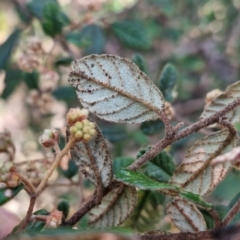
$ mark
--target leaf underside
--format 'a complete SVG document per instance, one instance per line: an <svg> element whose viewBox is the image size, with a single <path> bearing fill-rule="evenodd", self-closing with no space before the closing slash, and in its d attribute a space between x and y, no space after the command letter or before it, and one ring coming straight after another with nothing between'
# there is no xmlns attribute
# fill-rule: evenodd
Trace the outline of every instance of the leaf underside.
<svg viewBox="0 0 240 240"><path fill-rule="evenodd" d="M91 55L73 62L72 67L72 71L70 74L69 81L72 86L76 87L78 97L82 105L100 118L108 121L122 123L140 123L146 121L155 119L159 117L159 113L164 109L164 99L160 91L146 75L146 74L140 71L136 64L127 59L118 57L113 55Z"/></svg>
<svg viewBox="0 0 240 240"><path fill-rule="evenodd" d="M201 139L194 144L189 150L180 166L176 170L169 182L176 185L181 187L188 191L201 195L206 195L210 193L215 187L218 183L222 181L227 173L231 166L229 162L220 163L213 166L209 164L214 157L214 155L219 149L223 143L227 138L229 133L228 130L222 130ZM235 136L230 143L225 147L221 150L220 155L228 152L236 146L238 142Z"/></svg>
<svg viewBox="0 0 240 240"><path fill-rule="evenodd" d="M102 228L106 227L117 226L124 222L126 218L130 215L134 208L136 204L137 198L137 193L135 187L125 186L124 187L120 186L109 193L103 198L101 204L94 208L89 212L89 221L93 227Z"/></svg>
<svg viewBox="0 0 240 240"><path fill-rule="evenodd" d="M112 160L105 141L98 127L96 127L97 134L88 142L82 142L84 141L76 142L70 150L72 160L74 160L79 167L79 170L83 173L86 178L96 186L97 186L97 175L99 174L103 185L105 188L109 184L112 179Z"/></svg>
<svg viewBox="0 0 240 240"><path fill-rule="evenodd" d="M205 107L203 112L200 117L202 119L208 118L209 117L213 114L220 111L229 104L233 102L235 100L240 97L240 81L237 82L231 85L226 88L225 92L220 95L208 105ZM240 121L240 108L238 107L236 107L226 115L227 119L232 123L235 123Z"/></svg>
<svg viewBox="0 0 240 240"><path fill-rule="evenodd" d="M175 197L167 206L167 213L171 218L174 223L180 231L185 232L192 232L205 231L207 228L205 221L201 213L194 204L178 197Z"/></svg>

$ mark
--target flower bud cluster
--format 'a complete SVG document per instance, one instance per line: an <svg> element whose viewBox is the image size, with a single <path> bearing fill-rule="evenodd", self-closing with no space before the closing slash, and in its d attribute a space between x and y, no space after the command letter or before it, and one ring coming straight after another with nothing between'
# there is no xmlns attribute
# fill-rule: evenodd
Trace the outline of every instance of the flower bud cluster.
<svg viewBox="0 0 240 240"><path fill-rule="evenodd" d="M57 210L54 210L47 216L46 221L46 227L51 228L56 228L61 224L63 216L63 213L62 212Z"/></svg>
<svg viewBox="0 0 240 240"><path fill-rule="evenodd" d="M70 127L70 133L73 138L77 141L81 141L88 142L96 133L96 127L94 123L89 121L87 118L89 113L87 109L81 109L78 108L74 109L70 109L70 110L67 115L67 120L68 124Z"/></svg>
<svg viewBox="0 0 240 240"><path fill-rule="evenodd" d="M33 38L31 38L28 40L26 52L25 50L22 55L19 59L18 61L18 65L20 69L26 72L31 72L36 69L37 69L40 63L40 59L44 53L40 39L39 39L35 37Z"/></svg>
<svg viewBox="0 0 240 240"><path fill-rule="evenodd" d="M21 180L18 174L17 175L17 170L13 163L11 162L5 162L0 170L0 188L14 188L18 186L21 182Z"/></svg>
<svg viewBox="0 0 240 240"><path fill-rule="evenodd" d="M56 86L59 79L59 76L57 72L50 69L46 69L41 72L39 80L39 88L40 88L42 92L48 92L53 90Z"/></svg>
<svg viewBox="0 0 240 240"><path fill-rule="evenodd" d="M175 111L171 104L172 103L166 102L165 103L165 112L169 120L170 120L174 117L175 113Z"/></svg>
<svg viewBox="0 0 240 240"><path fill-rule="evenodd" d="M41 114L45 114L49 113L52 107L53 99L53 98L50 93L40 93L39 91L35 90L31 90L27 98L27 103L35 109L33 110L36 110L40 112Z"/></svg>
<svg viewBox="0 0 240 240"><path fill-rule="evenodd" d="M59 132L57 130L53 130L45 129L43 134L40 136L39 140L40 144L47 148L51 148L55 146L55 144L57 144L59 140Z"/></svg>

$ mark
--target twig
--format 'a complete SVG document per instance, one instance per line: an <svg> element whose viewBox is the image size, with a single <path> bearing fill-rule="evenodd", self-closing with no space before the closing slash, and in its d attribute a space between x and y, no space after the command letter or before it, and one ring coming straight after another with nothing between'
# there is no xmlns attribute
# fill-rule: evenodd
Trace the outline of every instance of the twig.
<svg viewBox="0 0 240 240"><path fill-rule="evenodd" d="M72 139L70 138L69 142L68 142L59 154L57 154L55 161L54 161L49 169L46 174L44 178L39 185L36 190L36 196L38 196L42 191L45 187L47 183L48 179L49 179L53 172L59 164L59 163L61 160L67 153L74 143L74 139Z"/></svg>
<svg viewBox="0 0 240 240"><path fill-rule="evenodd" d="M36 200L36 197L31 197L30 200L30 202L27 213L25 217L22 222L21 222L17 231L17 232L21 232L26 227L30 221L32 215Z"/></svg>
<svg viewBox="0 0 240 240"><path fill-rule="evenodd" d="M208 211L210 215L211 215L213 219L215 224L215 228L220 226L221 225L221 221L219 217L218 213L215 209L211 208L213 209L209 209Z"/></svg>
<svg viewBox="0 0 240 240"><path fill-rule="evenodd" d="M239 211L240 209L240 200L238 200L230 210L227 215L223 220L222 222L224 226L228 224Z"/></svg>
<svg viewBox="0 0 240 240"><path fill-rule="evenodd" d="M32 196L36 194L36 192L35 188L29 180L20 174L18 173L16 173L20 178L23 184L24 183L25 184L28 190Z"/></svg>
<svg viewBox="0 0 240 240"><path fill-rule="evenodd" d="M223 116L224 116L229 112L233 110L236 106L240 105L240 98L237 98L236 100L229 104L224 108L221 111L217 112L209 117L205 119L202 119L177 133L171 138L164 137L161 141L156 144L147 152L138 159L132 164L127 168L131 170L136 170L140 168L142 166L148 161L154 157L165 148L169 145L195 132L196 132L205 127L213 124L214 123L219 122L219 119Z"/></svg>

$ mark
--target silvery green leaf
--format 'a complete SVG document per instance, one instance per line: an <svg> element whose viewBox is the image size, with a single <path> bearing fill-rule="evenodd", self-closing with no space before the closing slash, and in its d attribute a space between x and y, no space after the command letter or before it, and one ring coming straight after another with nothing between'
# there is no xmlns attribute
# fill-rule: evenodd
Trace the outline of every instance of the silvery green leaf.
<svg viewBox="0 0 240 240"><path fill-rule="evenodd" d="M227 87L225 91L213 100L210 104L205 106L204 110L200 117L202 119L208 118L209 117L215 113L222 110L224 108L235 100L240 97L240 81L237 82ZM228 113L226 115L227 119L232 123L239 122L240 120L240 110L239 106L238 106Z"/></svg>
<svg viewBox="0 0 240 240"><path fill-rule="evenodd" d="M201 213L193 203L189 202L184 199L177 197L167 205L167 213L171 218L173 222L180 231L185 232L196 232L203 231L207 230L206 222L205 221L202 214Z"/></svg>
<svg viewBox="0 0 240 240"><path fill-rule="evenodd" d="M79 167L79 169L89 181L91 181L97 187L97 175L99 175L101 179L102 183L104 187L108 186L108 185L112 179L112 160L105 141L98 127L96 125L96 134L89 142L85 142L81 141L75 143L74 145L70 150L72 160L74 160Z"/></svg>
<svg viewBox="0 0 240 240"><path fill-rule="evenodd" d="M92 209L89 213L89 221L93 227L102 228L106 227L117 226L124 222L126 218L130 215L134 208L136 204L137 200L137 193L135 187L127 186L123 186L121 185L120 187L116 188L105 196L102 200L101 204Z"/></svg>
<svg viewBox="0 0 240 240"><path fill-rule="evenodd" d="M214 165L210 164L212 160L216 157L215 154L220 155L230 151L236 146L238 142L235 136L232 140L228 145L222 148L222 145L229 135L228 129L226 129L214 133L199 140L190 148L188 152L185 156L183 161L177 169L172 177L169 182L176 185L181 187L188 191L201 195L206 195L212 191L216 186L220 182L223 180L231 166L231 163L227 162L223 162Z"/></svg>
<svg viewBox="0 0 240 240"><path fill-rule="evenodd" d="M127 59L111 55L91 55L73 62L72 67L72 71L70 74L69 81L72 86L76 87L78 97L82 105L100 118L109 121L123 123L139 123L150 120L157 119L164 108L164 99L160 91L147 76L146 74L140 71L136 64Z"/></svg>

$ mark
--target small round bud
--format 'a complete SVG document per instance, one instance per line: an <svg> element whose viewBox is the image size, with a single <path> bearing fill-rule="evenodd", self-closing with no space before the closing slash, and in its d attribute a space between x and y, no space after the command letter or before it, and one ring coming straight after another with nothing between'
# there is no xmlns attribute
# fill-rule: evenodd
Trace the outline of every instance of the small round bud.
<svg viewBox="0 0 240 240"><path fill-rule="evenodd" d="M88 126L84 126L83 129L83 133L89 133L89 132L91 128Z"/></svg>
<svg viewBox="0 0 240 240"><path fill-rule="evenodd" d="M70 132L71 134L75 134L78 130L79 129L75 126L71 126L73 127L70 127Z"/></svg>
<svg viewBox="0 0 240 240"><path fill-rule="evenodd" d="M68 125L71 125L78 121L83 121L81 120L87 119L89 113L87 109L71 108L73 109L70 109L67 115L67 119Z"/></svg>
<svg viewBox="0 0 240 240"><path fill-rule="evenodd" d="M79 130L82 130L83 126L83 123L81 122L76 122L74 126Z"/></svg>
<svg viewBox="0 0 240 240"><path fill-rule="evenodd" d="M165 112L169 120L170 120L174 117L175 111L171 104L172 103L166 102L165 103Z"/></svg>
<svg viewBox="0 0 240 240"><path fill-rule="evenodd" d="M47 148L53 147L59 140L59 132L57 130L53 130L45 129L43 134L44 135L40 136L39 140L40 144Z"/></svg>
<svg viewBox="0 0 240 240"><path fill-rule="evenodd" d="M77 141L78 139L78 141L82 139L83 133L81 131L77 131L74 136Z"/></svg>
<svg viewBox="0 0 240 240"><path fill-rule="evenodd" d="M94 129L90 129L89 132L90 135L93 136L96 134L96 130Z"/></svg>
<svg viewBox="0 0 240 240"><path fill-rule="evenodd" d="M86 133L83 135L83 140L84 142L88 142L91 138L91 135Z"/></svg>

